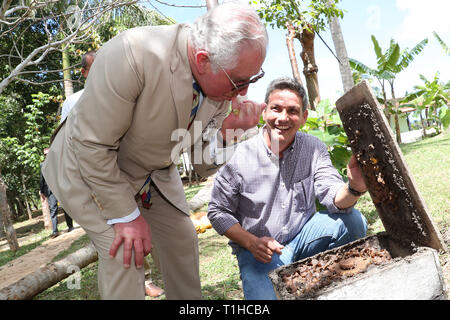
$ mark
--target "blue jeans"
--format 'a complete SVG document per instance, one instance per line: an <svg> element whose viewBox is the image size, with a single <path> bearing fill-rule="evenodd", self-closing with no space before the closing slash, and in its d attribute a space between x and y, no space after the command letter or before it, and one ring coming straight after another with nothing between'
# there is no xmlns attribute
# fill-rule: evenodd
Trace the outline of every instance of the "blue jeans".
<svg viewBox="0 0 450 320"><path fill-rule="evenodd" d="M351 213L340 213L330 214L325 211L316 212L303 227L297 236L288 243L284 245L281 255L274 254L270 263L263 263L256 260L248 250L240 248L236 254L240 270L244 294L246 300L273 300L277 298L271 281L268 275L269 272L279 267L311 256L323 251L344 245L365 236L367 229L367 221L363 215L357 210L353 209Z"/></svg>

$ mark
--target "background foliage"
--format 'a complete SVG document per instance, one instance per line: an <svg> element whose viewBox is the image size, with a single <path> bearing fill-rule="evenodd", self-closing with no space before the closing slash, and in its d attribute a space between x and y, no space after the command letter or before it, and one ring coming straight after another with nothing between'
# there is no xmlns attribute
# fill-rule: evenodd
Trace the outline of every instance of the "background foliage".
<svg viewBox="0 0 450 320"><path fill-rule="evenodd" d="M17 11L5 18L11 25L0 21L0 81L6 79L16 67L30 56L34 50L71 33L71 26L68 22L71 15L65 15L71 6L77 6L86 21L92 21L92 14L101 14L89 28L78 33L75 39L83 39L64 43L50 51L37 63L28 66L0 92L0 172L7 186L7 198L15 221L26 213L27 204L36 208L40 206L39 189L40 163L44 160L43 149L48 146L51 134L58 124L61 106L64 100L64 90L62 60L62 51L69 53L70 77L75 92L84 87L84 80L80 71L82 54L90 50L98 50L105 43L119 33L133 27L151 25L170 24L175 22L163 17L151 10L136 4L136 1L122 0L107 1L99 0L67 1L50 1L42 1L43 6L33 7L37 2L27 1L23 4L30 6L28 11ZM11 10L21 5L23 1L12 1L10 5ZM108 8L100 11L88 8L101 7Z"/></svg>

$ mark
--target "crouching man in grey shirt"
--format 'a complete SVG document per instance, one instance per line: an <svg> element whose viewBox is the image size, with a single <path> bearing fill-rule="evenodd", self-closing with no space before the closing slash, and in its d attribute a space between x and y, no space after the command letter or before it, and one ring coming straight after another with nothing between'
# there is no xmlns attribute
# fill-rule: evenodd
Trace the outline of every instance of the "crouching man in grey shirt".
<svg viewBox="0 0 450 320"><path fill-rule="evenodd" d="M353 208L359 198L367 189L358 165L353 155L347 167L349 180L346 185L332 164L326 146L316 137L297 131L305 124L308 115L306 94L304 88L294 80L287 78L275 79L269 86L265 98L266 107L263 113L263 117L266 123L257 136L241 143L228 163L221 168L216 177L208 210L208 217L217 232L228 237L239 264L245 299L277 299L267 272L278 267L345 244L365 236L367 229L367 222L360 212ZM316 197L328 210L316 212L315 201Z"/></svg>

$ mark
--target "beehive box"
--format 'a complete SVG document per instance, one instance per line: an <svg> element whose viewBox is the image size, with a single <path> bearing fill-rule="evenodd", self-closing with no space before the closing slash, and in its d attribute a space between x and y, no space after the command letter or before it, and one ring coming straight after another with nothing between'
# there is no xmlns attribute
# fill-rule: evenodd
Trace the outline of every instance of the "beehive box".
<svg viewBox="0 0 450 320"><path fill-rule="evenodd" d="M430 299L441 298L446 295L436 251L446 249L439 231L435 226L419 193L391 129L383 113L367 82L363 81L344 94L336 103L337 107L353 153L356 156L371 197L386 231L381 240L376 236L357 243L365 248L369 255L374 254L371 264L364 258L353 259L346 250L363 250L363 248L345 246L337 250L342 257L342 262L328 260L335 268L343 268L342 276L331 276L326 274L337 270L320 269L324 266L317 266L319 256L279 268L271 273L271 278L278 296L283 299L328 298L377 299ZM313 290L296 289L297 294L289 293L295 287L293 283L295 275L288 276L288 272L306 272L308 263L315 263L317 284L309 283L308 286L318 286ZM326 255L336 255L335 251L320 254L320 261L328 261ZM380 262L386 252L392 259ZM433 288L425 288L427 283L433 283ZM345 263L353 263L359 262L353 267ZM340 289L330 291L334 286ZM399 290L392 290L393 286ZM297 282L303 277L298 277Z"/></svg>
<svg viewBox="0 0 450 320"><path fill-rule="evenodd" d="M269 275L274 287L278 299L283 300L325 299L342 300L348 299L357 300L388 299L392 300L397 299L411 300L416 299L424 300L433 299L447 299L446 289L436 250L426 247L415 247L398 241L385 233L380 233L356 241L341 247L326 251L291 264L283 266L272 271Z"/></svg>

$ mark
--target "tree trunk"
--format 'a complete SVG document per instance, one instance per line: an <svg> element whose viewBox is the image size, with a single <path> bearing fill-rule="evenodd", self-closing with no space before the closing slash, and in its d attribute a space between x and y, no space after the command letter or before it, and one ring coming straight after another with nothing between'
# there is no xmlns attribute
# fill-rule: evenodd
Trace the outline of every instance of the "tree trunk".
<svg viewBox="0 0 450 320"><path fill-rule="evenodd" d="M19 249L19 245L17 239L16 233L12 222L10 218L10 211L9 206L7 201L6 190L6 186L0 173L0 208L1 218L3 223L3 227L5 232L7 241L9 245L11 251L14 253Z"/></svg>
<svg viewBox="0 0 450 320"><path fill-rule="evenodd" d="M385 108L384 110L384 114L386 117L389 124L390 124L391 113L389 111L388 105L385 88L384 81L384 80L380 81L379 81L381 86L384 103Z"/></svg>
<svg viewBox="0 0 450 320"><path fill-rule="evenodd" d="M2 238L6 236L4 223L3 220L1 213L0 216L0 238Z"/></svg>
<svg viewBox="0 0 450 320"><path fill-rule="evenodd" d="M20 280L0 290L0 300L23 300L30 299L52 286L71 275L74 270L82 268L96 261L98 258L96 250L92 243L87 246L71 254L64 259L40 268L40 269L26 276Z"/></svg>
<svg viewBox="0 0 450 320"><path fill-rule="evenodd" d="M27 197L27 189L25 181L25 178L23 173L21 173L21 177L23 190L25 202L27 212L28 216L28 219L31 220L32 218L32 214L29 203Z"/></svg>
<svg viewBox="0 0 450 320"><path fill-rule="evenodd" d="M303 50L300 55L303 62L304 67L303 72L305 76L309 99L310 107L314 111L320 100L320 95L317 72L318 72L318 68L315 62L314 47L314 42L315 34L311 26L309 26L310 30L309 30L304 27L301 33L297 33L297 38L300 40Z"/></svg>
<svg viewBox="0 0 450 320"><path fill-rule="evenodd" d="M402 143L401 136L398 113L399 109L398 107L399 105L397 101L396 100L395 96L393 83L390 83L391 87L391 93L394 104L394 111L395 109L394 118L395 128L397 143L400 144Z"/></svg>
<svg viewBox="0 0 450 320"><path fill-rule="evenodd" d="M420 109L420 113L419 113L422 126L423 133L423 137L426 137L427 136L426 131L426 125L422 115L422 113Z"/></svg>
<svg viewBox="0 0 450 320"><path fill-rule="evenodd" d="M292 24L288 22L286 26L288 30L288 34L286 37L286 43L288 50L291 65L293 76L297 81L299 83L303 86L303 83L301 79L297 61L294 47L293 40L296 36L296 31Z"/></svg>
<svg viewBox="0 0 450 320"><path fill-rule="evenodd" d="M68 48L66 45L65 47L62 51L62 62L64 81L64 88L65 96L66 98L73 94L74 92L71 75L70 70L70 64L69 57Z"/></svg>
<svg viewBox="0 0 450 320"><path fill-rule="evenodd" d="M17 212L17 213L16 217L20 217L25 214L25 209L23 204L17 195L15 199L16 200Z"/></svg>
<svg viewBox="0 0 450 320"><path fill-rule="evenodd" d="M343 85L344 93L351 89L354 85L353 79L348 57L344 40L338 17L330 17L329 22L330 29L332 38L334 43L336 54L339 60L339 67L342 81Z"/></svg>
<svg viewBox="0 0 450 320"><path fill-rule="evenodd" d="M40 193L41 205L44 223L44 226L46 230L52 230L52 225L50 211L48 200L44 195Z"/></svg>
<svg viewBox="0 0 450 320"><path fill-rule="evenodd" d="M16 203L16 200L11 198L11 196L8 196L8 192L6 195L7 198L10 211L10 215L13 217L15 216L19 216L18 211L18 207Z"/></svg>
<svg viewBox="0 0 450 320"><path fill-rule="evenodd" d="M217 6L218 4L218 0L205 0L207 8L208 11Z"/></svg>

